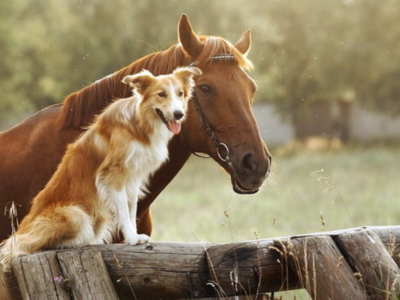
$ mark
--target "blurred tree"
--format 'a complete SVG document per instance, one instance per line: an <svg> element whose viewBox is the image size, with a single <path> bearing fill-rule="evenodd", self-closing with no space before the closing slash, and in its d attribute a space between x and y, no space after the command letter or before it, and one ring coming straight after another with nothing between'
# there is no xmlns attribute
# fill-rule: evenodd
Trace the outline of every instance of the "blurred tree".
<svg viewBox="0 0 400 300"><path fill-rule="evenodd" d="M305 117L308 105L316 101L359 101L368 106L393 113L400 113L400 89L398 83L400 79L400 33L400 0L377 1L373 0L307 0L297 1L287 0L255 1L202 0L151 0L147 1L131 0L102 1L60 0L42 0L32 1L17 0L0 2L0 89L2 96L0 100L0 128L5 128L35 111L53 103L61 102L65 96L151 52L165 49L177 41L175 27L182 12L188 13L197 33L221 35L234 42L247 27L253 29L253 48L249 55L257 68L252 74L260 88L256 99L274 103L279 112L295 123Z"/></svg>

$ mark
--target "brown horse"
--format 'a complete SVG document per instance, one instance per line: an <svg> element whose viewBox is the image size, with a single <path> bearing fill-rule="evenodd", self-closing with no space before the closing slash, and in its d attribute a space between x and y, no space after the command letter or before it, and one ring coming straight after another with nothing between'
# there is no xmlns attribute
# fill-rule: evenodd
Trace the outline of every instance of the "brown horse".
<svg viewBox="0 0 400 300"><path fill-rule="evenodd" d="M0 133L0 204L1 210L7 211L14 200L20 221L30 210L31 200L45 185L55 171L66 149L66 145L74 141L92 121L94 116L103 110L113 99L128 97L132 91L121 81L124 76L146 69L157 75L170 73L178 66L196 65L204 73L196 79L195 96L190 104L187 119L184 124L182 132L171 141L169 147L169 161L152 177L149 189L150 193L138 204L138 232L150 235L152 228L150 205L180 170L193 152L200 152L208 154L230 174L233 188L239 194L256 193L269 173L271 159L266 146L262 140L251 107L253 96L257 89L255 82L244 71L252 68L252 63L245 57L251 46L250 31L246 31L235 45L219 37L209 36L196 36L186 15L182 15L178 27L179 43L162 52L153 53L67 97L63 103L45 108L26 120L7 131ZM11 234L11 226L9 216L0 212L0 241Z"/></svg>

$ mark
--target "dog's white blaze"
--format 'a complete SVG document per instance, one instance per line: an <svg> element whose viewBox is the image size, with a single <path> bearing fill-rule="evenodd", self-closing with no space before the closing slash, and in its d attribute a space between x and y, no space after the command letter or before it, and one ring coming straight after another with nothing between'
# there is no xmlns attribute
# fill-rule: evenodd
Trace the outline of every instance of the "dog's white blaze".
<svg viewBox="0 0 400 300"><path fill-rule="evenodd" d="M172 82L170 82L169 88L172 100L171 99L170 110L172 117L171 119L175 119L173 117L173 113L176 111L181 111L179 112L185 113L184 107L183 106L183 102L181 98L177 95L177 91L175 86L174 86Z"/></svg>

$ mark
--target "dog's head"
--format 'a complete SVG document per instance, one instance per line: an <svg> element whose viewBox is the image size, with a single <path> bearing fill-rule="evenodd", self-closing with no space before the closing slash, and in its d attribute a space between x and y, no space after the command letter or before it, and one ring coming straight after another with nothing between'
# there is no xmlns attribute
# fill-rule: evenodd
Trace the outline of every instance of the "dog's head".
<svg viewBox="0 0 400 300"><path fill-rule="evenodd" d="M149 111L157 115L160 120L165 124L172 133L177 134L181 131L181 123L185 118L189 98L190 100L192 89L195 84L193 77L196 75L201 75L201 70L195 67L183 67L175 69L172 74L153 76L149 71L145 70L137 74L125 76L121 82L128 84L134 88L134 92L140 94L142 97L140 105L142 112Z"/></svg>

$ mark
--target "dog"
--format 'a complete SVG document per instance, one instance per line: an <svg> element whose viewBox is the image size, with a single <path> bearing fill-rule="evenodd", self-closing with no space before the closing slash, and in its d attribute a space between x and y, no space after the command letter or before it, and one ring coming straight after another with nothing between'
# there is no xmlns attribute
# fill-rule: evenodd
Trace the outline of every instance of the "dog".
<svg viewBox="0 0 400 300"><path fill-rule="evenodd" d="M149 176L158 169L168 157L168 143L172 136L179 133L195 83L193 77L201 74L200 69L193 67L180 67L171 74L156 76L145 70L135 75L129 75L123 78L122 82L133 87L133 96L115 101L102 112L76 142L70 144L57 170L44 189L34 198L32 207L28 215L24 218L15 234L3 242L0 251L0 259L3 274L9 270L12 261L18 256L48 249L80 246L84 245L110 243L115 235L122 231L125 243L134 245L148 242L149 236L137 233L136 220L137 202L146 193L146 186ZM0 285L0 299L8 299L1 296L6 290L3 279L3 286Z"/></svg>

